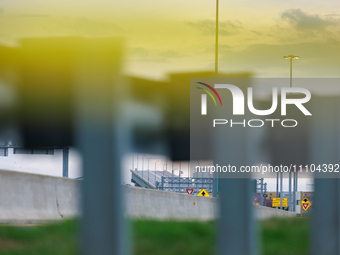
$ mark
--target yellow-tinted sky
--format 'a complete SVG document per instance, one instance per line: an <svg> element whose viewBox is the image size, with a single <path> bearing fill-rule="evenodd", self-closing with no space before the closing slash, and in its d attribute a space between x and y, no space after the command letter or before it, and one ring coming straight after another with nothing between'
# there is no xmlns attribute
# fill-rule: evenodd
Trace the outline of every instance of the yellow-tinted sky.
<svg viewBox="0 0 340 255"><path fill-rule="evenodd" d="M148 77L163 77L170 72L201 70L214 70L215 0L210 0L165 0L161 1L149 0L106 1L100 0L51 1L33 0L1 0L0 5L0 40L5 43L13 43L21 37L79 35L88 36L119 36L126 39L126 52L125 73ZM294 61L294 77L339 77L340 57L340 1L315 1L237 0L228 1L220 0L219 70L223 72L252 71L256 77L289 77L289 62L283 59L283 55L294 54L300 56L300 60Z"/></svg>

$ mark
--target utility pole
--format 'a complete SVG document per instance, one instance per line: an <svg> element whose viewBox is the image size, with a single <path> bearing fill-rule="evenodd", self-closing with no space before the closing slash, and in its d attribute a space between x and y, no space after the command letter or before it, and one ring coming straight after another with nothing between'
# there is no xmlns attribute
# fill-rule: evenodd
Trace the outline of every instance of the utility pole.
<svg viewBox="0 0 340 255"><path fill-rule="evenodd" d="M219 14L218 16L219 12L219 0L216 0L216 23L215 40L215 73L217 76L218 72L218 22Z"/></svg>
<svg viewBox="0 0 340 255"><path fill-rule="evenodd" d="M263 190L264 189L263 182L263 178L261 178L260 181L260 188L261 186L260 191L261 189L260 194L260 205L263 206L263 193L264 195Z"/></svg>
<svg viewBox="0 0 340 255"><path fill-rule="evenodd" d="M277 171L276 185L276 197L279 197L279 190L278 192L279 188L279 174Z"/></svg>
<svg viewBox="0 0 340 255"><path fill-rule="evenodd" d="M264 186L264 202L265 200L264 205L265 207L267 204L267 183L265 183Z"/></svg>
<svg viewBox="0 0 340 255"><path fill-rule="evenodd" d="M291 188L292 190L291 175L291 168L289 171L289 192L288 203L289 211L292 211L292 192Z"/></svg>
<svg viewBox="0 0 340 255"><path fill-rule="evenodd" d="M283 207L283 173L281 170L280 175L280 180L281 178L280 183L280 208L282 211Z"/></svg>

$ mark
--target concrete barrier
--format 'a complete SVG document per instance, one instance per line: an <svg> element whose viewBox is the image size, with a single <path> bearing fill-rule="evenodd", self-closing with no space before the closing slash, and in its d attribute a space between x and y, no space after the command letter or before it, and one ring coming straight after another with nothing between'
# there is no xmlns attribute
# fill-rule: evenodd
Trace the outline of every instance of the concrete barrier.
<svg viewBox="0 0 340 255"><path fill-rule="evenodd" d="M0 170L0 223L31 223L58 220L79 215L79 197L80 199L79 186L81 181L72 179L17 172L11 171ZM158 219L163 220L167 219L186 220L211 220L218 217L218 199L155 190L135 187L124 186L125 217L139 218ZM288 217L295 216L295 213L259 206L254 206L254 217L257 219L263 219L273 217Z"/></svg>
<svg viewBox="0 0 340 255"><path fill-rule="evenodd" d="M277 217L296 217L296 213L282 210L272 208L268 207L259 206L255 206L254 215L255 218L260 220L268 218Z"/></svg>
<svg viewBox="0 0 340 255"><path fill-rule="evenodd" d="M133 187L125 187L125 194L126 198L125 209L125 215L130 217L137 218L169 219L192 220L210 220L216 218L217 208L217 199L191 195L169 192Z"/></svg>
<svg viewBox="0 0 340 255"><path fill-rule="evenodd" d="M126 200L125 211L125 215L135 218L166 219L189 220L210 220L218 217L218 198L205 197L183 194L162 191L133 187L125 187ZM295 213L262 206L254 206L254 217L257 219L264 219L274 217L296 217Z"/></svg>
<svg viewBox="0 0 340 255"><path fill-rule="evenodd" d="M69 217L73 217L79 215L79 200L78 181L71 179L48 176L10 171L0 170L0 222L5 223L31 223L45 221L58 220Z"/></svg>

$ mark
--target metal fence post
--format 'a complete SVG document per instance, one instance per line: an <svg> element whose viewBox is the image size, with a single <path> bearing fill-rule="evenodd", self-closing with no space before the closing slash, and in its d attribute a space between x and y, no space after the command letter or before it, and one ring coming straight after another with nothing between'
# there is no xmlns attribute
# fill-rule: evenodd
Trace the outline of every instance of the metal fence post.
<svg viewBox="0 0 340 255"><path fill-rule="evenodd" d="M220 207L220 216L218 224L219 228L218 237L218 255L253 255L258 253L257 244L257 236L253 212L254 207L252 203L252 185L249 173L245 173L241 176L227 173L221 173L220 178L220 197L219 201ZM253 138L249 135L248 128L245 123L249 116L247 112L240 118L235 118L231 111L227 111L224 107L216 110L216 116L222 116L226 119L232 119L234 123L232 127L228 128L224 127L215 127L212 133L212 138L214 142L213 149L213 156L214 163L223 166L233 166L238 170L243 166L249 163L249 152L247 149ZM237 80L236 85L245 92L249 84L243 80ZM215 88L224 88L225 84L215 84ZM229 110L233 107L231 101L227 101L230 106ZM215 82L227 83L226 80L221 80Z"/></svg>
<svg viewBox="0 0 340 255"><path fill-rule="evenodd" d="M102 39L81 39L82 43L78 46L76 82L76 140L82 154L83 162L84 179L82 183L82 238L81 255L124 255L129 253L127 231L123 217L121 171L121 157L126 147L126 131L119 127L118 115L116 111L118 103L114 95L122 93L114 93L118 86L114 86L118 75L119 63L119 57L121 53L121 42L116 39L104 38ZM125 86L119 86L120 89Z"/></svg>
<svg viewBox="0 0 340 255"><path fill-rule="evenodd" d="M253 209L253 205L251 203L250 196L252 189L251 181L245 178L237 179L232 179L220 178L221 187L220 206L220 213L219 230L218 234L220 239L219 246L219 255L241 255L245 254L250 255L257 254L257 236L252 213ZM229 195L235 193L238 195Z"/></svg>
<svg viewBox="0 0 340 255"><path fill-rule="evenodd" d="M321 178L319 179L315 179L315 189L313 201L312 233L312 254L319 255L319 254L328 255L340 255L339 247L340 249L339 216L339 179L325 179Z"/></svg>
<svg viewBox="0 0 340 255"><path fill-rule="evenodd" d="M69 175L69 167L68 169L69 163L69 148L65 147L64 149L63 147L63 177L68 177Z"/></svg>
<svg viewBox="0 0 340 255"><path fill-rule="evenodd" d="M340 222L340 184L339 175L333 172L321 173L315 171L315 188L313 200L312 230L311 241L312 246L311 250L311 254L316 255L340 255L340 230L339 226ZM313 118L311 118L310 147L310 157L315 165L322 164L339 164L340 143L339 138L340 132L339 101L338 97L324 98L317 98L313 99L314 104L310 107L313 114ZM330 178L324 178L326 173Z"/></svg>

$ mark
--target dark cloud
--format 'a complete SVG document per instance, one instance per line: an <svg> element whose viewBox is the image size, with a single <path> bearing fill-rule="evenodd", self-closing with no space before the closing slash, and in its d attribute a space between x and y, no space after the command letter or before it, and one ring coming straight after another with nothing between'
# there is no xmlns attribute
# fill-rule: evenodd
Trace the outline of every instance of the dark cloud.
<svg viewBox="0 0 340 255"><path fill-rule="evenodd" d="M327 18L323 19L319 15L315 14L314 15L304 12L300 9L289 9L291 10L287 10L281 14L281 19L287 21L298 30L322 30L329 26L335 25L339 24L339 20Z"/></svg>
<svg viewBox="0 0 340 255"><path fill-rule="evenodd" d="M211 20L201 20L203 21L193 22L187 22L187 26L188 25L192 28L197 30L201 32L202 35L215 35L215 25L216 27L215 21ZM231 21L226 21L222 22L219 22L219 35L224 36L229 36L234 35L240 32L243 28L242 24L238 21L233 22Z"/></svg>

